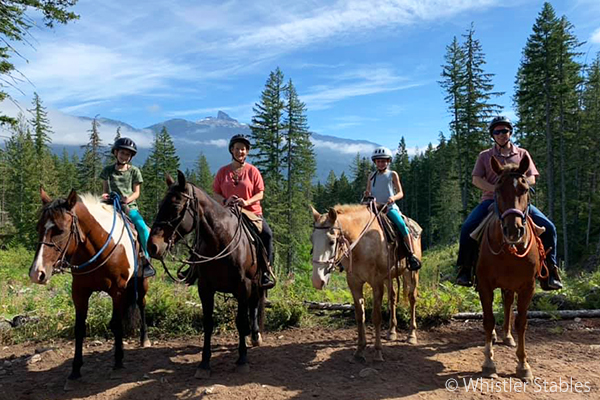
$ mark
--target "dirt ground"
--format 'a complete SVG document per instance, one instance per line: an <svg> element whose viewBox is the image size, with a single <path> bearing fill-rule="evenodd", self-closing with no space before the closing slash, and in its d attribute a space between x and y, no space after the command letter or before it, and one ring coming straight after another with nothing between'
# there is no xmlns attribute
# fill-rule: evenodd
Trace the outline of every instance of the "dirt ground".
<svg viewBox="0 0 600 400"><path fill-rule="evenodd" d="M476 388L465 389L470 378L476 380L483 360L483 330L480 321L456 322L419 332L419 344L414 346L400 341L384 343L385 363L374 363L372 351L368 353L366 364L357 363L352 358L357 334L354 329L295 329L265 334L263 346L249 350L251 370L248 374L235 373L234 366L237 355L236 337L232 334L215 336L213 341L212 376L204 380L194 379L195 369L200 360L201 336L167 341L155 341L152 348L140 348L130 339L126 346L126 372L118 379L111 379L112 342L87 340L84 346L84 361L82 382L66 393L63 389L72 361L73 343L66 342L27 344L2 348L0 354L0 400L140 399L144 400L183 399L327 399L391 399L395 398L426 399L600 399L600 320L585 319L574 321L531 321L527 336L529 361L537 381L525 387L515 378L516 358L514 349L501 345L494 346L499 379L481 379ZM403 338L407 332L399 331L399 338Z"/></svg>

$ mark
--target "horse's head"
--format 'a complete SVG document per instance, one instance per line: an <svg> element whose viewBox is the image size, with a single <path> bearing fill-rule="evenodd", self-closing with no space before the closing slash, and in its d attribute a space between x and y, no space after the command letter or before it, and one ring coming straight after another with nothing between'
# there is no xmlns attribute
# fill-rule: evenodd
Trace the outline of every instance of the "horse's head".
<svg viewBox="0 0 600 400"><path fill-rule="evenodd" d="M525 174L528 170L530 165L530 160L527 156L522 158L518 166L515 164L508 164L503 167L494 156L491 160L491 166L493 171L500 177L495 186L495 202L496 212L501 222L503 236L507 244L514 244L522 242L526 231L527 218L529 207L529 191L530 187L527 181Z"/></svg>
<svg viewBox="0 0 600 400"><path fill-rule="evenodd" d="M331 273L335 268L336 261L338 257L338 253L342 251L340 243L343 235L339 221L336 223L338 215L335 209L331 208L327 214L320 215L315 209L311 207L314 219L313 232L311 236L312 248L312 263L313 267L312 280L313 286L320 291L328 282Z"/></svg>
<svg viewBox="0 0 600 400"><path fill-rule="evenodd" d="M83 238L76 216L73 210L78 200L77 193L73 189L67 198L52 200L41 187L40 194L43 206L37 226L39 241L33 263L30 268L29 275L32 282L40 284L44 284L48 282L52 275L54 268L61 266L65 259L69 259Z"/></svg>
<svg viewBox="0 0 600 400"><path fill-rule="evenodd" d="M194 198L192 185L186 182L185 174L178 170L178 179L176 183L168 174L166 178L166 183L168 187L167 193L160 204L159 210L152 227L148 243L148 251L151 257L159 259L163 258L165 253L171 245L177 242L188 234L194 229L193 200Z"/></svg>

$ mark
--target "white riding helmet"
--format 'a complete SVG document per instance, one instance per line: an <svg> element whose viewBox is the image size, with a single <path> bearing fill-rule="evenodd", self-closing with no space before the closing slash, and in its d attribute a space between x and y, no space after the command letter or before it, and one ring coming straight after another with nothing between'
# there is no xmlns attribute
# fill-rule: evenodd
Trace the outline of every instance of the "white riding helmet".
<svg viewBox="0 0 600 400"><path fill-rule="evenodd" d="M377 159L390 159L390 161L393 157L391 150L385 147L379 147L375 149L374 149L371 156L372 161L374 161Z"/></svg>

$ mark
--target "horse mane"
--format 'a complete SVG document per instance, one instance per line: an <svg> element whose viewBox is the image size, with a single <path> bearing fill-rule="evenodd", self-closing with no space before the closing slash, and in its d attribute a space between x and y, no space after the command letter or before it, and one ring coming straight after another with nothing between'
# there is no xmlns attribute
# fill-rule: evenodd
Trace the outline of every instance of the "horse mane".
<svg viewBox="0 0 600 400"><path fill-rule="evenodd" d="M80 195L78 201L81 201L92 215L96 215L96 212L101 213L106 213L112 215L114 210L113 205L105 202L99 197L91 193L84 193Z"/></svg>
<svg viewBox="0 0 600 400"><path fill-rule="evenodd" d="M56 198L41 208L39 222L40 223L49 219L54 219L59 216L64 214L67 210L67 198ZM102 202L101 198L90 193L85 193L78 196L78 202L83 203L90 212L94 215L95 211L101 213L112 213L113 209L112 205Z"/></svg>
<svg viewBox="0 0 600 400"><path fill-rule="evenodd" d="M517 172L519 168L519 165L514 163L506 163L502 168L502 172L503 174Z"/></svg>

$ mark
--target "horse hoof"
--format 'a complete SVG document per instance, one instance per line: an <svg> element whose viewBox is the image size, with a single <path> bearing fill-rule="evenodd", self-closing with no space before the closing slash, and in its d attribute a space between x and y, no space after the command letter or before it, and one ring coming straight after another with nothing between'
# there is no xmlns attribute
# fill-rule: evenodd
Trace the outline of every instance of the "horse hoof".
<svg viewBox="0 0 600 400"><path fill-rule="evenodd" d="M495 367L484 367L482 370L482 376L486 378L497 379L498 377L498 375Z"/></svg>
<svg viewBox="0 0 600 400"><path fill-rule="evenodd" d="M248 374L250 371L250 367L248 363L244 363L236 366L236 373L243 374Z"/></svg>
<svg viewBox="0 0 600 400"><path fill-rule="evenodd" d="M407 339L407 343L414 345L418 344L418 341L416 335L409 335Z"/></svg>
<svg viewBox="0 0 600 400"><path fill-rule="evenodd" d="M364 355L360 354L354 354L354 360L362 364L366 364L367 361Z"/></svg>
<svg viewBox="0 0 600 400"><path fill-rule="evenodd" d="M144 348L148 348L152 347L151 341L149 339L145 339L141 344L141 347Z"/></svg>
<svg viewBox="0 0 600 400"><path fill-rule="evenodd" d="M533 376L532 372L530 368L523 369L521 368L517 368L517 377L523 381L526 382L532 383L533 381Z"/></svg>
<svg viewBox="0 0 600 400"><path fill-rule="evenodd" d="M510 347L516 347L516 342L515 344L514 338L510 337L505 337L503 341L505 345L509 346Z"/></svg>
<svg viewBox="0 0 600 400"><path fill-rule="evenodd" d="M124 368L116 368L118 369L114 369L110 372L109 379L112 380L122 380L125 374L125 372Z"/></svg>
<svg viewBox="0 0 600 400"><path fill-rule="evenodd" d="M375 356L373 360L374 362L379 363L383 363L385 361L381 351L378 351Z"/></svg>
<svg viewBox="0 0 600 400"><path fill-rule="evenodd" d="M199 379L206 379L210 378L211 374L211 370L209 369L198 368L195 373L194 378Z"/></svg>
<svg viewBox="0 0 600 400"><path fill-rule="evenodd" d="M390 341L396 341L397 339L397 333L395 332L389 332L387 336L387 339Z"/></svg>
<svg viewBox="0 0 600 400"><path fill-rule="evenodd" d="M259 333L258 333L256 338L253 337L252 340L252 346L257 347L261 346L262 344L262 335Z"/></svg>
<svg viewBox="0 0 600 400"><path fill-rule="evenodd" d="M66 392L75 390L83 386L83 383L81 379L73 379L67 378L64 386L63 389Z"/></svg>

